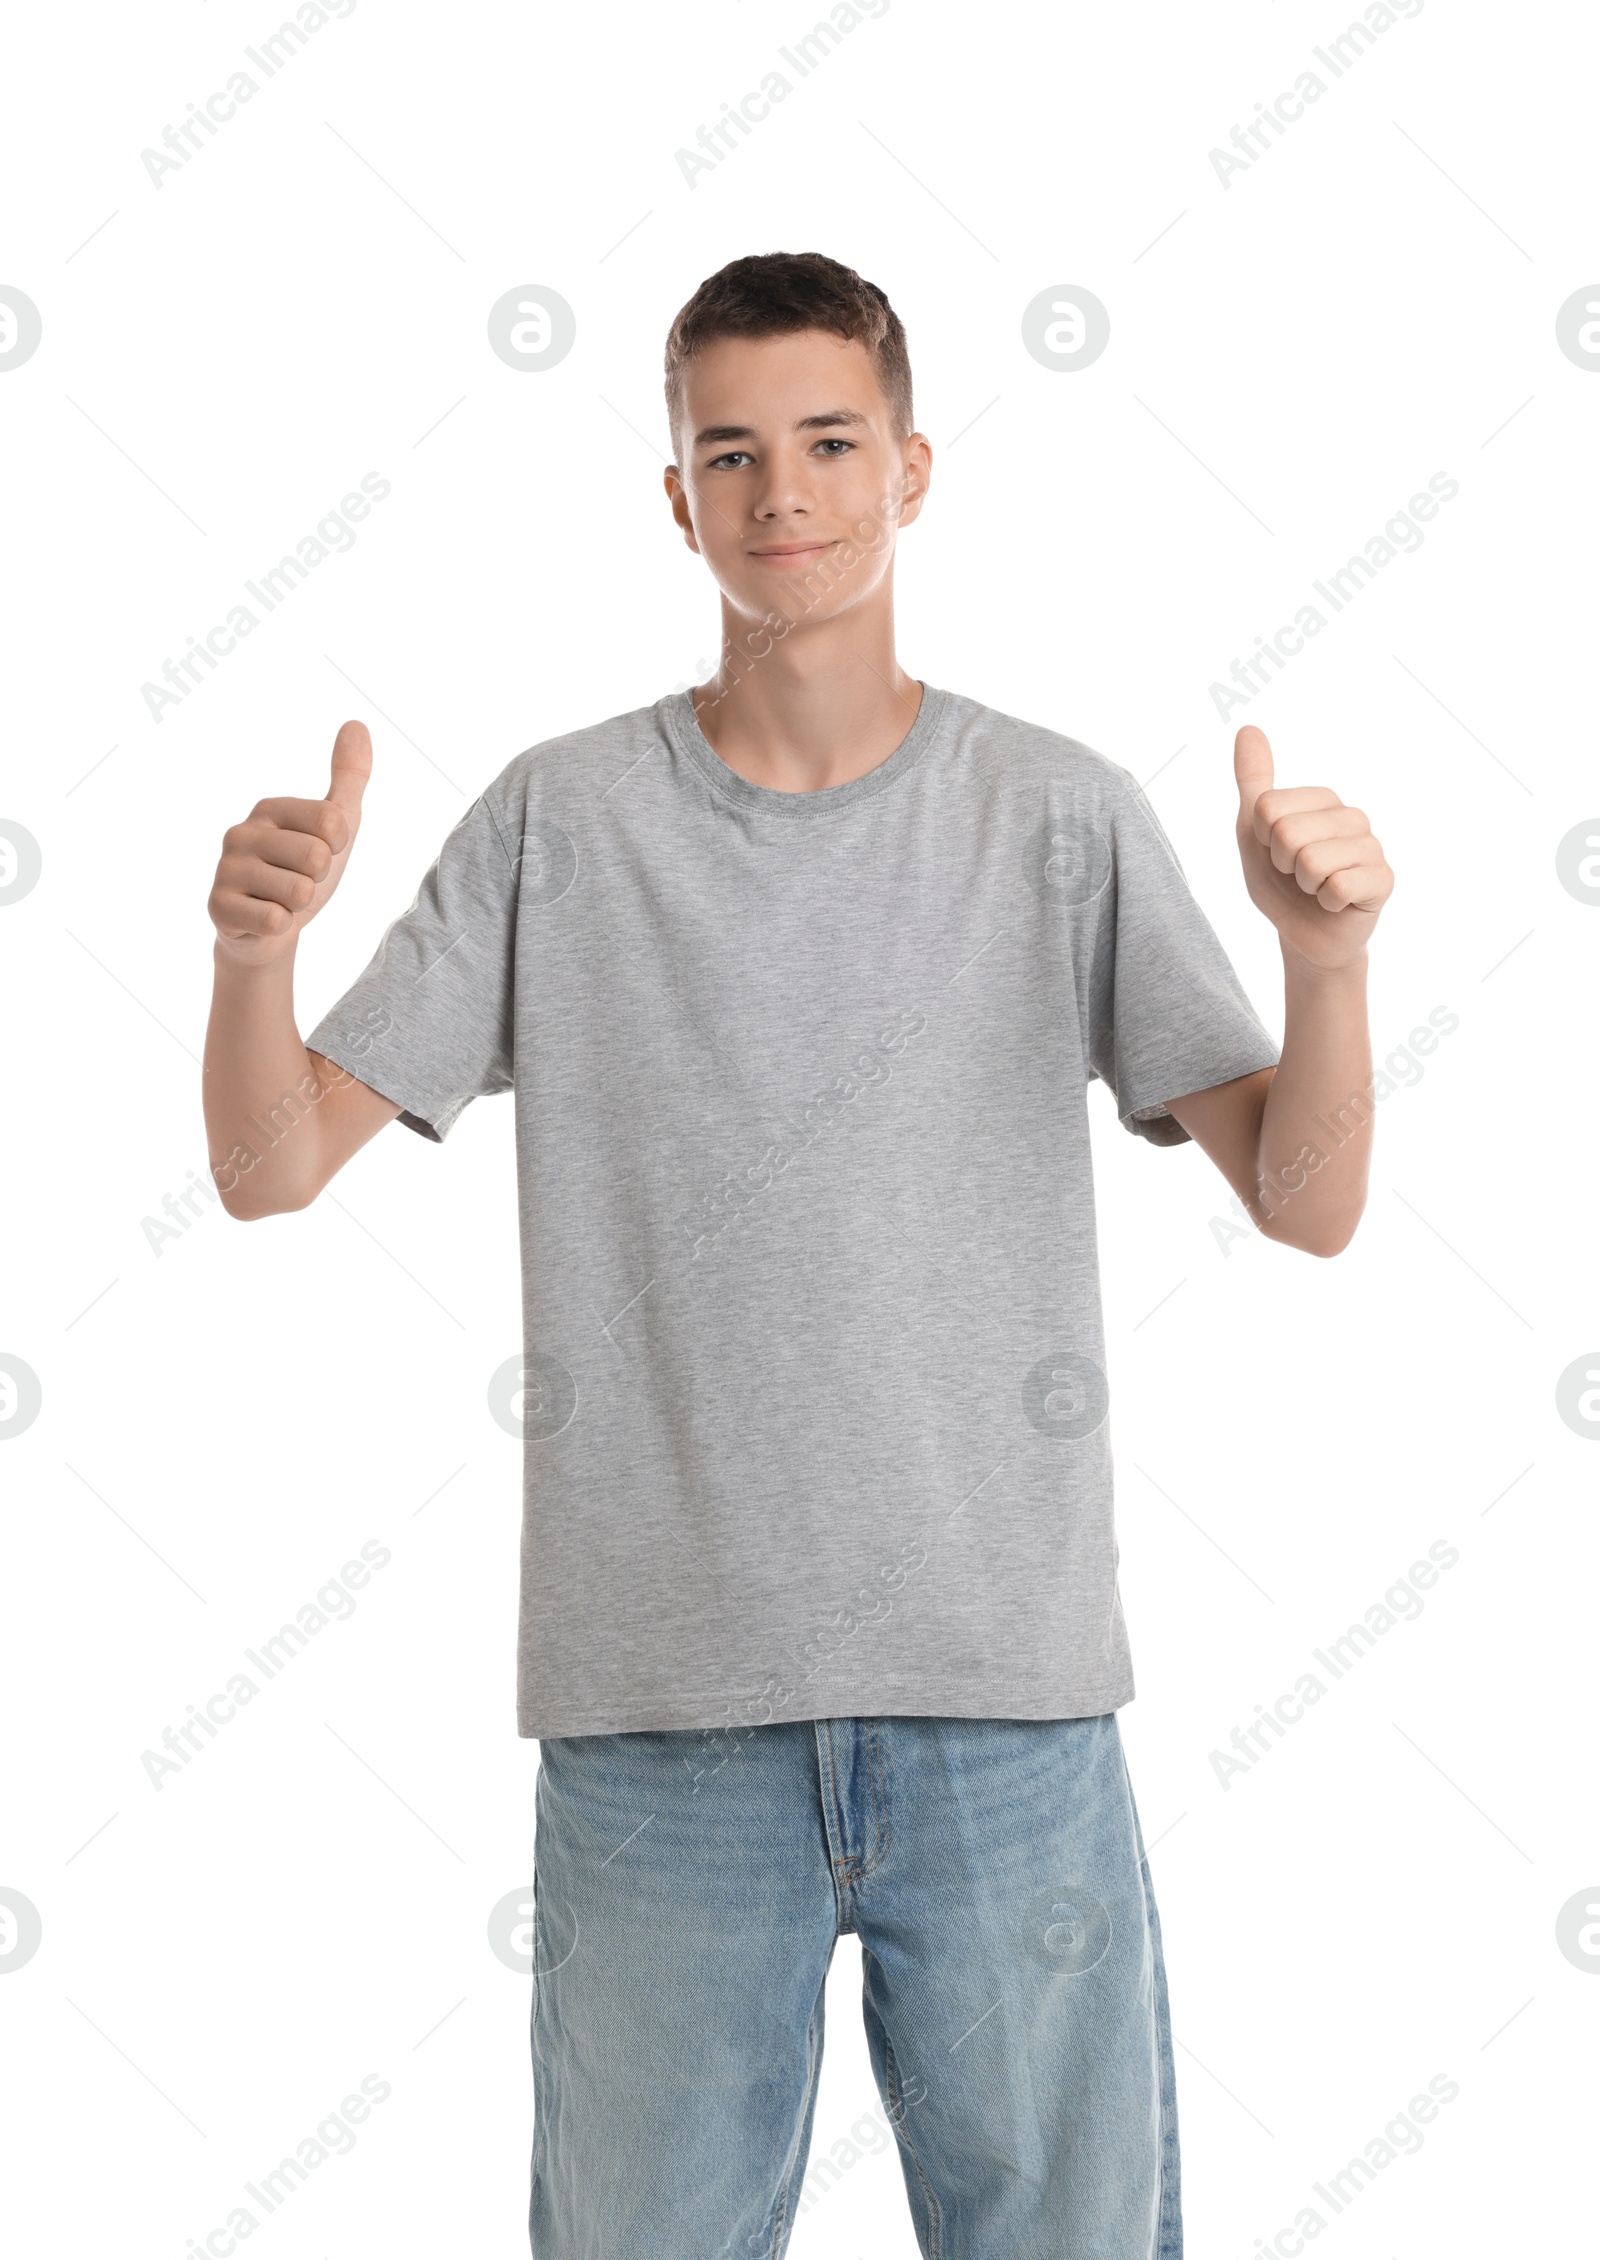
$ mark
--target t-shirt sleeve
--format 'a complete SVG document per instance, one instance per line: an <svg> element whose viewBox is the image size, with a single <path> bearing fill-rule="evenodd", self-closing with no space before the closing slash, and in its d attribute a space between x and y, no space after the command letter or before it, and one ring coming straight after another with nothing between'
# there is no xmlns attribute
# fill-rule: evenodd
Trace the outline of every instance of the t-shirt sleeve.
<svg viewBox="0 0 1600 2260"><path fill-rule="evenodd" d="M487 793L469 808L448 836L409 908L389 926L368 966L304 1039L308 1048L327 1057L400 1106L400 1122L441 1143L470 1099L512 1087L515 938L517 894L516 869Z"/></svg>
<svg viewBox="0 0 1600 2260"><path fill-rule="evenodd" d="M1111 877L1102 893L1089 967L1086 1015L1090 1072L1111 1087L1124 1128L1160 1146L1186 1142L1189 1135L1168 1111L1167 1101L1279 1063L1280 1048L1257 1016L1215 932L1191 891L1175 851L1136 779L1120 772L1110 814Z"/></svg>

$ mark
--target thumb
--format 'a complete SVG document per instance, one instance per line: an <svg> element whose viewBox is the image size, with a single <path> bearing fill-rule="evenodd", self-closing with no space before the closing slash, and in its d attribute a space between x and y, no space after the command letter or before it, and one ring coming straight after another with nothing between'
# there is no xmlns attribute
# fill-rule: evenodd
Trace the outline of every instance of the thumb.
<svg viewBox="0 0 1600 2260"><path fill-rule="evenodd" d="M352 720L343 724L336 737L332 753L330 783L327 796L354 825L359 820L363 793L371 772L372 752L370 735L364 723Z"/></svg>
<svg viewBox="0 0 1600 2260"><path fill-rule="evenodd" d="M1234 772L1240 795L1240 817L1247 825L1252 816L1257 798L1273 786L1274 766L1270 744L1264 732L1251 724L1239 729L1234 746Z"/></svg>

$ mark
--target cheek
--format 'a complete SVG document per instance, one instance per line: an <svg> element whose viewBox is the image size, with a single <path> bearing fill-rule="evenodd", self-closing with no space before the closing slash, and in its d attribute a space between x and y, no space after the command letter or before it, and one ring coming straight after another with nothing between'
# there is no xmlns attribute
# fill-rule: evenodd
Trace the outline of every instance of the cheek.
<svg viewBox="0 0 1600 2260"><path fill-rule="evenodd" d="M843 601L852 602L877 588L887 575L894 551L894 532L880 523L867 524L858 518L847 541L837 556L839 594Z"/></svg>
<svg viewBox="0 0 1600 2260"><path fill-rule="evenodd" d="M701 553L711 558L720 549L737 548L737 538L730 526L726 510L720 511L702 489L692 487L687 490L688 513L691 528Z"/></svg>
<svg viewBox="0 0 1600 2260"><path fill-rule="evenodd" d="M691 493L689 510L690 524L700 554L725 592L747 595L756 570L744 559L740 523L724 507L719 509L701 496Z"/></svg>

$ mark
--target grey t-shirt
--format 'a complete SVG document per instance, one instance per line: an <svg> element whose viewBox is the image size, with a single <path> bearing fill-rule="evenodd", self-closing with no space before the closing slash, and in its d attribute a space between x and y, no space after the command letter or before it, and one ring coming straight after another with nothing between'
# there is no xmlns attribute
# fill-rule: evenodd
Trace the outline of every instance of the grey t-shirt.
<svg viewBox="0 0 1600 2260"><path fill-rule="evenodd" d="M468 809L370 964L306 1041L398 1104L409 1128L441 1141L473 1096L514 1091L523 1286L523 1489L517 1719L523 1737L722 1727L857 1713L1059 1718L1108 1712L1134 1693L1120 1599L1086 1089L1099 1076L1128 1128L1161 1145L1185 1136L1162 1103L1279 1060L1147 801L1128 771L1068 738L928 685L906 738L878 768L833 788L793 794L747 782L705 740L687 690L520 753Z"/></svg>

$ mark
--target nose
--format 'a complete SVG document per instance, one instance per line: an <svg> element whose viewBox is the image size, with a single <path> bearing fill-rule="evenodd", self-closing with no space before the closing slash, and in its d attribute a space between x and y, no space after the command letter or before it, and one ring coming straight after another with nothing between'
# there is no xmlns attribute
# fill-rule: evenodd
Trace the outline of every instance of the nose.
<svg viewBox="0 0 1600 2260"><path fill-rule="evenodd" d="M774 460L769 462L757 488L753 504L755 516L769 524L790 515L807 517L813 513L815 505L814 471L804 462Z"/></svg>

